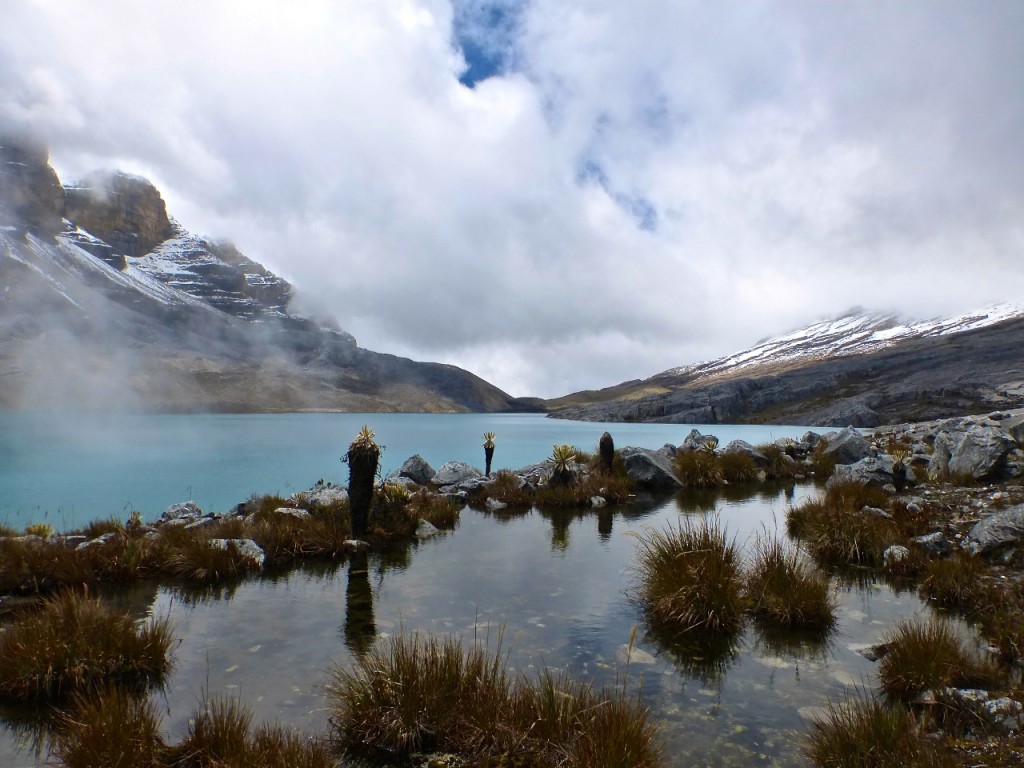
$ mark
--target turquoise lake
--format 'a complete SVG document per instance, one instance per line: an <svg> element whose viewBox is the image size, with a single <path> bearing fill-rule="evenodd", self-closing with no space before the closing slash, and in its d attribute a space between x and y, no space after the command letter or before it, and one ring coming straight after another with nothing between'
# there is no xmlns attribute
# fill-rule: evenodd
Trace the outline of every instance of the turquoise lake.
<svg viewBox="0 0 1024 768"><path fill-rule="evenodd" d="M19 529L29 522L49 522L57 531L83 526L95 518L127 517L135 508L152 520L173 503L193 499L206 511L224 512L255 493L288 495L311 486L319 479L347 483L347 467L339 460L362 425L370 425L384 449L381 470L385 476L413 454L420 454L436 468L447 461L459 460L483 467L482 434L488 430L498 434L494 468L517 468L546 459L554 443L568 443L590 451L607 428L620 448L629 445L652 448L681 443L691 428L687 425L635 424L600 424L548 419L538 414L310 414L83 415L0 413L0 523ZM783 437L799 437L807 428L717 425L698 429L718 435L723 445L737 436L755 444Z"/></svg>
<svg viewBox="0 0 1024 768"><path fill-rule="evenodd" d="M784 530L787 509L818 490L805 483L638 498L631 503L597 510L532 510L492 513L466 506L455 531L381 555L315 564L202 592L151 582L111 591L106 597L136 617L168 616L180 641L174 651L174 669L165 689L153 692L168 739L181 739L193 708L203 695L237 697L252 709L257 721L279 722L321 735L330 729L325 693L331 666L350 667L359 651L400 631L459 636L467 643L503 633L510 666L529 676L543 667L563 669L596 685L614 684L623 675L630 634L637 626L637 641L627 677L661 724L668 767L805 766L800 744L808 711L874 683L874 665L855 652L860 645L873 643L905 616L930 611L915 595L869 577L853 582L835 579L840 621L829 637L771 634L748 623L730 651L714 657L682 647L651 632L630 595L638 535L706 515L715 515L747 552L758 535ZM323 478L344 482L342 451L359 427L368 422L386 447L384 473L418 452L436 466L451 458L482 464L482 432L498 433L495 467L516 467L544 459L555 441L591 448L607 427L619 446L681 443L691 426L586 424L515 415L436 416L303 414L286 416L151 416L95 421L79 432L54 419L3 415L3 468L0 472L7 520L44 519L70 525L122 512L127 501L151 518L169 503L191 497L210 510L224 510L255 492L292 492ZM19 713L0 709L0 767L33 768L47 764L46 750L35 752L31 727ZM738 436L753 443L802 434L804 427L715 427L697 427L726 441Z"/></svg>

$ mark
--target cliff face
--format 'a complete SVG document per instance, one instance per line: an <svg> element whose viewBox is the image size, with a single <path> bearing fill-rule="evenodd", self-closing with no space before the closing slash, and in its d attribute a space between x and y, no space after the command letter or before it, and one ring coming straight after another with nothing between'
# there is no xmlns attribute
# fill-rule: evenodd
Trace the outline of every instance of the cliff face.
<svg viewBox="0 0 1024 768"><path fill-rule="evenodd" d="M417 362L358 348L355 339L336 325L291 314L288 307L294 291L291 285L226 243L215 243L189 233L171 219L159 191L146 180L120 174L98 174L64 190L42 149L0 139L0 382L0 409L44 408L135 409L167 411L279 411L312 410L456 412L518 410L519 402L481 379L456 367Z"/></svg>
<svg viewBox="0 0 1024 768"><path fill-rule="evenodd" d="M144 179L120 173L97 173L91 175L78 184L65 188L65 217L110 246L112 257L139 257L148 253L174 233L161 195L151 183Z"/></svg>
<svg viewBox="0 0 1024 768"><path fill-rule="evenodd" d="M0 227L25 227L34 233L49 237L61 230L64 208L64 191L56 174L48 163L48 155L45 147L26 142L6 140L0 136Z"/></svg>

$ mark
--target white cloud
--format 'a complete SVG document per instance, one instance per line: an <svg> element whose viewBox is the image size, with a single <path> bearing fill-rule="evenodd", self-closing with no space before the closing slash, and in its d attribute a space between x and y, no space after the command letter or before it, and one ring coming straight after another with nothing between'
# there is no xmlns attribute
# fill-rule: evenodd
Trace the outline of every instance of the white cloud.
<svg viewBox="0 0 1024 768"><path fill-rule="evenodd" d="M608 385L746 346L758 338L858 304L931 316L1017 296L1024 287L1024 157L1018 149L1024 130L1024 12L1017 2L871 2L854 4L674 2L670 1L530 3L488 41L486 25L473 25L492 5L421 0L282 3L116 2L89 4L42 0L7 4L0 34L0 125L28 127L48 139L57 168L65 177L112 165L150 176L164 191L174 215L199 233L230 238L332 311L365 347L464 365L516 394L555 395ZM466 67L451 38L455 17L506 62L504 73L467 89L457 81Z"/></svg>

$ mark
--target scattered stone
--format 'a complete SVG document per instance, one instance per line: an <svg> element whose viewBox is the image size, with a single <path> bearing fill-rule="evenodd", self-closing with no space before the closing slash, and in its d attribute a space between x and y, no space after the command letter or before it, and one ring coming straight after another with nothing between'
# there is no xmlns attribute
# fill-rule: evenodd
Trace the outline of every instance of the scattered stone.
<svg viewBox="0 0 1024 768"><path fill-rule="evenodd" d="M601 496L594 496L590 498L590 506L593 508L601 508L606 506L607 502L605 498Z"/></svg>
<svg viewBox="0 0 1024 768"><path fill-rule="evenodd" d="M930 534L916 537L913 541L921 545L930 556L937 557L941 557L950 554L955 547L941 531L937 531Z"/></svg>
<svg viewBox="0 0 1024 768"><path fill-rule="evenodd" d="M420 455L416 454L406 460L389 478L394 477L402 477L407 478L420 485L427 485L433 481L436 473L433 467Z"/></svg>
<svg viewBox="0 0 1024 768"><path fill-rule="evenodd" d="M486 499L485 506L487 510L492 512L501 510L507 508L507 504L495 498L490 497Z"/></svg>
<svg viewBox="0 0 1024 768"><path fill-rule="evenodd" d="M234 545L243 557L247 558L257 567L262 568L265 560L265 553L253 539L244 538L240 539L210 539L210 547L222 549L228 549L229 545Z"/></svg>
<svg viewBox="0 0 1024 768"><path fill-rule="evenodd" d="M444 464L438 469L431 482L436 485L444 487L449 486L458 486L470 479L483 478L483 473L466 463L459 461L452 461Z"/></svg>
<svg viewBox="0 0 1024 768"><path fill-rule="evenodd" d="M442 532L428 521L421 518L418 522L415 534L417 538L422 540L438 535Z"/></svg>
<svg viewBox="0 0 1024 768"><path fill-rule="evenodd" d="M349 501L346 488L321 481L308 490L294 495L291 500L304 505L331 506Z"/></svg>
<svg viewBox="0 0 1024 768"><path fill-rule="evenodd" d="M187 501L172 505L166 509L161 515L160 520L164 521L181 520L185 518L199 519L204 516L203 512L194 501Z"/></svg>
<svg viewBox="0 0 1024 768"><path fill-rule="evenodd" d="M910 552L907 547L900 545L892 545L883 552L883 565L889 566L906 561L910 557Z"/></svg>
<svg viewBox="0 0 1024 768"><path fill-rule="evenodd" d="M79 545L88 541L88 537L83 535L65 535L60 537L60 541L67 549L76 549Z"/></svg>
<svg viewBox="0 0 1024 768"><path fill-rule="evenodd" d="M97 546L101 546L117 539L119 533L113 532L108 532L100 536L81 543L75 547L75 551L82 551Z"/></svg>
<svg viewBox="0 0 1024 768"><path fill-rule="evenodd" d="M305 519L310 517L309 511L304 509L285 507L280 507L274 510L274 514L282 516L289 516L298 519Z"/></svg>
<svg viewBox="0 0 1024 768"><path fill-rule="evenodd" d="M890 457L883 454L875 457L867 457L850 464L844 463L837 464L832 475L828 480L827 487L842 481L851 481L866 485L880 488L893 483L893 463Z"/></svg>
<svg viewBox="0 0 1024 768"><path fill-rule="evenodd" d="M210 517L205 517L190 523L185 524L185 530L195 530L209 527L216 524L217 520L212 516Z"/></svg>
<svg viewBox="0 0 1024 768"><path fill-rule="evenodd" d="M713 442L717 445L719 441L717 437L713 435L702 435L699 430L693 428L679 447L682 450L698 450L703 448L705 444Z"/></svg>

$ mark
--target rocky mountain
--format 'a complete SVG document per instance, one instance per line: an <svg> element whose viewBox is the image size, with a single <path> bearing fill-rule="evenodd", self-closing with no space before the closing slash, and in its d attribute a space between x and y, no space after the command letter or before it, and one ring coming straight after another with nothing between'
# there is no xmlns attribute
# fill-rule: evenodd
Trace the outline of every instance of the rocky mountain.
<svg viewBox="0 0 1024 768"><path fill-rule="evenodd" d="M647 379L628 382L602 390L578 393L546 403L552 416L593 421L650 421L680 423L779 423L833 426L871 426L990 411L1024 405L1024 306L1006 304L955 317L926 321L906 321L895 315L857 311L761 342L748 350L704 363L671 369Z"/></svg>
<svg viewBox="0 0 1024 768"><path fill-rule="evenodd" d="M69 186L62 186L43 147L0 137L0 409L138 409L164 411L280 411L313 410L450 412L524 410L523 404L474 375L453 366L418 362L365 350L335 323L299 316L289 309L294 287L230 246L193 235L169 217L160 192L145 179L118 173L96 174Z"/></svg>

